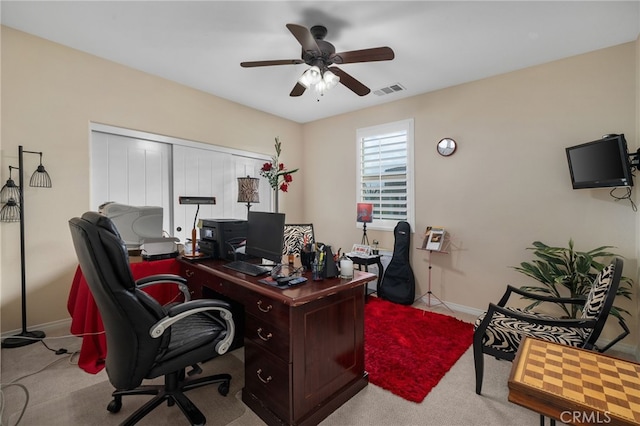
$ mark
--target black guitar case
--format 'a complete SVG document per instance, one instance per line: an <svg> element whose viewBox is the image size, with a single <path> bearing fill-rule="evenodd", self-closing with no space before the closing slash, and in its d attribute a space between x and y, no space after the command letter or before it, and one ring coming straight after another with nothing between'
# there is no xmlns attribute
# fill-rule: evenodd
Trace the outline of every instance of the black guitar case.
<svg viewBox="0 0 640 426"><path fill-rule="evenodd" d="M379 297L399 304L410 305L414 302L415 294L415 278L409 260L410 238L410 224L401 220L394 229L395 242L392 258L384 273L382 281L378 286L377 292Z"/></svg>

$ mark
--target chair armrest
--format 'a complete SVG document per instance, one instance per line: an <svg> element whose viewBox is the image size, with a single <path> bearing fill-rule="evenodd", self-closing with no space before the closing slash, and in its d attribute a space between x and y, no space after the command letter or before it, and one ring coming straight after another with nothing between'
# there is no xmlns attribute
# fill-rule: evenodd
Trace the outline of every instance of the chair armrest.
<svg viewBox="0 0 640 426"><path fill-rule="evenodd" d="M586 299L582 298L555 297L551 296L547 296L539 294L533 292L529 292L513 286L512 285L508 285L504 295L496 305L503 307L507 305L506 304L512 292L524 297L529 298L534 300L541 301L559 303L568 303L581 305L585 304Z"/></svg>
<svg viewBox="0 0 640 426"><path fill-rule="evenodd" d="M229 304L223 301L214 299L197 299L199 300L189 301L169 308L166 316L160 320L150 329L149 333L152 338L157 338L161 336L167 328L186 317L198 313L210 311L219 311L221 317L225 322L227 330L227 334L224 339L217 344L215 349L217 353L221 355L227 352L235 335L235 326Z"/></svg>
<svg viewBox="0 0 640 426"><path fill-rule="evenodd" d="M183 295L186 301L191 301L191 295L188 288L186 279L178 275L172 274L158 274L149 276L136 280L136 287L141 288L149 287L149 286L161 284L176 284L179 290Z"/></svg>
<svg viewBox="0 0 640 426"><path fill-rule="evenodd" d="M498 312L508 317L517 319L535 324L544 325L568 327L581 328L593 328L596 324L596 319L583 319L579 318L577 319L543 318L536 316L510 310L492 303L490 303L486 316L483 322L489 323L495 312Z"/></svg>

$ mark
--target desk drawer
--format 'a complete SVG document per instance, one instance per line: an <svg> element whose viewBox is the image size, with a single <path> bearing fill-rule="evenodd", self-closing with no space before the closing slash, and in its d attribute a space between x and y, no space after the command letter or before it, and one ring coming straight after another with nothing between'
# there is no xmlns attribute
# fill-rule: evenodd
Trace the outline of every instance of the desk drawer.
<svg viewBox="0 0 640 426"><path fill-rule="evenodd" d="M288 363L290 360L290 338L288 328L277 327L270 323L261 320L252 315L246 315L245 321L245 330L244 337L262 348L266 349Z"/></svg>
<svg viewBox="0 0 640 426"><path fill-rule="evenodd" d="M260 294L258 293L248 292L243 295L243 302L246 312L260 320L268 322L280 329L280 328L288 330L289 326L289 307L285 304L276 300Z"/></svg>
<svg viewBox="0 0 640 426"><path fill-rule="evenodd" d="M212 275L198 269L185 264L181 262L181 275L187 279L189 288L193 299L198 299L202 298L202 287L209 287L212 283L213 280Z"/></svg>
<svg viewBox="0 0 640 426"><path fill-rule="evenodd" d="M274 356L268 351L263 349L248 340L245 345L245 387L243 391L249 392L255 396L260 401L263 406L268 407L271 411L282 419L288 419L292 416L290 412L291 407L290 403L291 399L291 378L292 364L286 362Z"/></svg>

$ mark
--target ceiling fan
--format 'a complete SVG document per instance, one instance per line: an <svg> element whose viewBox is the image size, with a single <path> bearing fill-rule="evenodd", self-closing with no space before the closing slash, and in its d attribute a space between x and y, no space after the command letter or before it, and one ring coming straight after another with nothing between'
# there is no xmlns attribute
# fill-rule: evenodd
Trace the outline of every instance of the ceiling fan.
<svg viewBox="0 0 640 426"><path fill-rule="evenodd" d="M321 94L325 90L334 86L339 82L361 97L370 93L370 89L359 81L335 65L363 62L384 61L394 59L394 51L388 47L381 47L335 53L335 47L324 39L327 33L326 27L319 25L314 26L309 29L303 26L294 24L285 25L302 46L302 52L301 59L272 60L243 62L239 65L245 68L280 65L308 64L311 68L305 71L292 90L290 96L301 96L307 88L314 86Z"/></svg>

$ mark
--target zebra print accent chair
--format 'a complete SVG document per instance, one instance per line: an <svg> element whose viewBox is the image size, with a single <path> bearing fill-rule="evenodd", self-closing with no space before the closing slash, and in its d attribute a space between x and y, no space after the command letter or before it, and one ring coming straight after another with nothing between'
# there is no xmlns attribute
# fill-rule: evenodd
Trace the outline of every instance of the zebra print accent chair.
<svg viewBox="0 0 640 426"><path fill-rule="evenodd" d="M298 254L302 251L305 238L308 244L315 244L313 225L311 224L285 224L284 231L283 255L292 253L294 254Z"/></svg>
<svg viewBox="0 0 640 426"><path fill-rule="evenodd" d="M604 326L614 301L621 278L623 266L622 258L614 258L612 262L601 271L595 279L590 292L587 298L557 298L526 292L509 285L501 300L496 304L490 303L488 311L476 319L473 346L476 380L476 393L481 395L484 362L483 355L488 354L500 359L513 360L521 341L526 335L566 345L588 349L597 349L596 342ZM509 298L512 293L540 301L569 303L582 305L582 317L574 319L562 319L520 308L506 307Z"/></svg>

